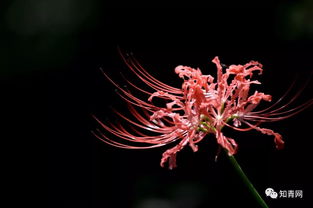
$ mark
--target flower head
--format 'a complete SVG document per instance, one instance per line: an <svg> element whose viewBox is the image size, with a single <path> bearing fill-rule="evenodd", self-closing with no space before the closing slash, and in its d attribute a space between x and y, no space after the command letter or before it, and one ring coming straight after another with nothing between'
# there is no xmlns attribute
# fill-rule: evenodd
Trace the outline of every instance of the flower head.
<svg viewBox="0 0 313 208"><path fill-rule="evenodd" d="M283 148L284 142L281 135L272 130L260 127L261 123L281 120L291 116L301 111L312 104L312 99L305 103L293 109L285 110L286 105L273 109L280 101L265 109L257 111L253 111L259 104L262 100L267 101L271 101L271 95L256 91L250 94L250 86L253 84L261 84L259 81L251 79L256 71L261 75L263 70L261 64L255 61L251 61L244 65L231 65L224 70L217 56L211 61L217 66L217 79L210 75L203 75L200 69L196 69L185 66L176 66L175 72L183 81L182 88L176 88L168 85L158 80L151 75L131 56L127 58L122 56L125 62L133 73L142 81L151 88L155 92L149 92L126 80L131 86L149 96L147 100L143 100L135 96L128 90L123 89L111 79L108 75L104 74L119 90L119 94L128 104L129 109L136 120L132 120L119 112L115 111L117 115L129 122L133 127L130 129L120 124L105 124L95 117L95 118L107 132L112 134L120 138L126 142L119 142L110 138L99 130L93 134L106 143L117 147L129 149L145 149L159 147L177 141L178 144L163 153L161 161L161 166L168 162L170 170L176 167L176 154L188 144L195 153L198 149L197 144L208 134L214 134L217 142L222 148L226 149L230 156L236 153L238 146L234 139L228 137L223 134L222 129L226 126L239 131L248 131L253 129L265 134L274 136L274 141L278 149ZM160 98L166 102L166 106L160 107L152 103L154 98ZM151 134L142 133L142 129L150 131ZM142 114L136 109L141 108Z"/></svg>

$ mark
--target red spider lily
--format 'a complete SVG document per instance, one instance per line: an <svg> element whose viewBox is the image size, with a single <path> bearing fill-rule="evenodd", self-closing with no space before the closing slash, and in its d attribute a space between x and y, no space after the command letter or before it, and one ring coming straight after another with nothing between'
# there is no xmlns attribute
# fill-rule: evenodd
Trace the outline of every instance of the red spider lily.
<svg viewBox="0 0 313 208"><path fill-rule="evenodd" d="M203 75L200 69L196 69L185 66L176 66L175 73L184 80L181 89L170 86L158 80L151 75L131 56L127 58L122 56L125 62L133 73L147 85L156 92L151 93L139 87L127 80L130 85L136 89L150 96L147 101L141 99L135 96L128 90L123 89L104 73L108 80L112 82L119 90L118 94L127 102L131 114L135 117L136 121L130 119L117 111L114 112L132 125L131 130L120 124L105 124L95 117L95 118L107 132L112 134L124 140L126 142L119 142L110 138L99 130L93 132L95 136L104 142L117 147L129 149L145 149L159 147L179 140L178 144L172 148L164 152L161 161L162 168L168 160L170 170L176 167L176 154L188 144L195 153L198 149L197 143L201 141L206 135L211 133L215 135L218 144L223 148L227 150L229 155L235 154L237 150L237 145L234 139L225 136L222 131L223 127L226 126L239 131L248 131L254 129L264 134L270 135L274 136L274 141L278 149L283 148L284 142L281 135L269 129L259 127L261 123L281 120L289 117L305 109L313 103L312 99L295 108L286 110L285 109L298 95L298 94L286 104L274 109L281 101L285 95L274 104L266 109L257 111L253 111L262 100L271 101L271 96L257 91L250 95L249 94L251 84L262 84L256 80L251 80L253 72L257 71L262 74L262 65L256 61L252 61L244 65L232 65L224 70L217 56L211 61L216 64L217 70L217 81L210 75ZM166 103L166 107L159 107L151 103L154 97L162 98ZM151 134L146 134L137 129L144 129L153 133ZM140 107L143 113L139 113L135 107ZM232 120L232 124L228 123Z"/></svg>

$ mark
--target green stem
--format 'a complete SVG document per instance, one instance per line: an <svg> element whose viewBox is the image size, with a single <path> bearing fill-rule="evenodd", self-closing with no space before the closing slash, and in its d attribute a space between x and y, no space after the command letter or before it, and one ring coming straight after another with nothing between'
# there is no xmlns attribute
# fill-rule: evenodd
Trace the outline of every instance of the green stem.
<svg viewBox="0 0 313 208"><path fill-rule="evenodd" d="M249 189L252 194L254 197L263 208L269 208L265 201L262 198L258 192L248 178L241 168L234 156L228 156L229 159L231 163L234 167L238 174L239 174L243 181Z"/></svg>
<svg viewBox="0 0 313 208"><path fill-rule="evenodd" d="M254 197L258 202L262 208L269 208L265 201L262 198L258 192L248 178L241 168L234 156L228 156L228 158L234 167L237 172L240 176L245 184L247 186ZM204 115L201 115L201 121L202 119L201 125L203 126L199 126L197 129L198 131L202 131L207 133L210 128L213 132L216 132L216 128L208 124L207 121L209 121L208 117ZM237 115L233 115L226 119L225 123L227 123L231 120L238 117ZM223 104L220 111L222 114L225 109L225 105ZM223 126L218 130L221 131L224 126ZM227 155L228 155L227 151L228 150L224 149Z"/></svg>

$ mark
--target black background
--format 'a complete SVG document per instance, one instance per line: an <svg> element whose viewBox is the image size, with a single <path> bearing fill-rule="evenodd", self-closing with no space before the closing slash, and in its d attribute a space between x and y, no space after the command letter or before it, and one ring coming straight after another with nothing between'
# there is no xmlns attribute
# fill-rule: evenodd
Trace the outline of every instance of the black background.
<svg viewBox="0 0 313 208"><path fill-rule="evenodd" d="M22 121L28 126L25 131L30 133L29 140L39 132L40 140L35 142L43 152L48 153L48 158L39 164L39 168L48 165L47 186L47 201L43 207L181 207L258 207L255 202L223 154L217 162L213 162L217 147L214 136L209 136L199 144L199 152L193 153L188 146L177 157L178 167L174 171L159 167L160 156L168 147L143 151L118 149L102 143L92 135L91 131L99 127L90 115L94 114L105 120L117 120L111 110L111 106L123 112L127 109L115 92L115 88L105 78L100 71L100 67L109 74L122 85L126 83L122 78L120 71L130 79L135 80L118 55L117 47L134 54L146 69L162 81L180 87L181 81L174 72L174 67L181 64L201 68L203 73L215 75L215 66L211 62L215 55L219 56L222 63L229 64L243 64L255 59L264 65L264 75L257 78L263 83L258 89L272 95L275 101L287 90L292 81L297 80L289 98L302 87L312 71L312 30L312 16L309 11L311 6L309 2L287 3L261 7L208 6L204 8L188 6L183 7L135 8L110 8L99 1L91 1L92 3L75 26L70 25L73 21L60 27L59 22L47 21L48 27L38 27L33 31L28 28L16 29L14 22L24 23L18 15L10 22L11 12L16 6L8 2L3 19L3 45L1 53L5 55L2 73L2 86L9 101L8 107L14 107L13 114L23 115ZM240 133L225 129L225 134L235 139L239 145L239 151L236 156L243 169L262 196L271 207L309 207L303 203L312 203L310 180L312 173L310 169L311 161L311 124L312 110L308 109L302 113L283 121L263 125L282 134L286 144L285 149L279 151L275 149L272 137L253 132ZM303 190L303 199L267 199L263 191L270 186L276 190ZM302 103L311 97L311 81L294 105ZM58 17L57 6L51 8L53 14ZM34 158L38 159L43 156L37 153ZM66 14L75 16L80 12ZM298 14L304 14L297 18L293 16ZM80 5L77 10L84 9ZM29 173L28 168L22 170ZM28 6L22 7L27 11Z"/></svg>

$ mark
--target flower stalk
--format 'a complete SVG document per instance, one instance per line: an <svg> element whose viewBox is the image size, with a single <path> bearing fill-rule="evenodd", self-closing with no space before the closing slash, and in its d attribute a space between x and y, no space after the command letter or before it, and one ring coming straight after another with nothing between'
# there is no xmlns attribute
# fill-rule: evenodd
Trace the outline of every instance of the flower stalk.
<svg viewBox="0 0 313 208"><path fill-rule="evenodd" d="M227 157L230 162L236 171L237 173L241 178L245 185L246 185L253 196L262 208L269 208L268 206L256 189L251 182L247 176L244 172L234 156L235 155L229 155L227 149L223 148L225 153L227 154ZM232 116L226 119L226 123L236 118L236 116ZM201 122L202 125L207 127L211 128L213 127L209 126L206 122ZM199 127L198 130L206 132L209 130ZM224 126L221 127L221 128L222 129ZM213 129L214 131L216 130L214 129Z"/></svg>
<svg viewBox="0 0 313 208"><path fill-rule="evenodd" d="M236 159L233 155L231 156L227 155L227 157L234 168L238 174L241 178L244 183L248 188L253 196L262 208L269 208L265 201L263 199L253 185L250 181L249 179L240 166ZM226 150L225 151L226 153Z"/></svg>

